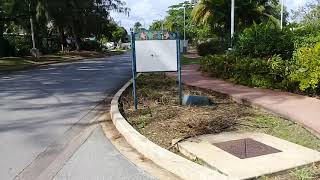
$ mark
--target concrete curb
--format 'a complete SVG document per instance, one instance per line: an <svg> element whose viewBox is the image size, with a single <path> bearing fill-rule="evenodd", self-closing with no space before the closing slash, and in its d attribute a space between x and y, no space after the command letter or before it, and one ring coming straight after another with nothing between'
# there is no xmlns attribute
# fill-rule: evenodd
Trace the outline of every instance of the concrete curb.
<svg viewBox="0 0 320 180"><path fill-rule="evenodd" d="M121 133L128 143L140 153L147 158L153 161L154 163L172 173L183 179L190 180L200 179L205 180L210 180L214 179L221 180L230 179L234 179L222 174L218 172L197 164L190 161L167 150L155 144L142 135L131 126L121 114L119 108L119 101L121 96L126 89L130 86L132 82L130 81L124 85L112 99L110 112L113 123L116 128Z"/></svg>

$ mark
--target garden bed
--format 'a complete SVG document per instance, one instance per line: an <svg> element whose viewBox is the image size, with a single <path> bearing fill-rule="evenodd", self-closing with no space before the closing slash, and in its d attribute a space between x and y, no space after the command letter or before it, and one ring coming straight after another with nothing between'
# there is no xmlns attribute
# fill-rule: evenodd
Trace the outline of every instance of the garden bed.
<svg viewBox="0 0 320 180"><path fill-rule="evenodd" d="M183 106L178 106L178 89L175 79L168 77L164 74L147 74L139 77L137 81L137 92L139 99L139 110L135 112L133 108L133 100L131 91L132 89L128 88L121 98L120 103L122 107L122 113L129 123L143 135L155 143L163 147L168 149L171 145L173 139L186 138L206 134L211 134L229 131L237 131L260 132L272 135L315 150L320 150L320 140L314 136L308 131L302 127L290 121L278 117L266 112L244 105L236 103L229 98L218 93L192 87L184 87L184 94L209 96L212 106L203 107ZM314 177L319 173L318 166L313 166L306 168L297 170L283 175L285 177L298 177L307 176ZM175 152L174 148L169 150Z"/></svg>

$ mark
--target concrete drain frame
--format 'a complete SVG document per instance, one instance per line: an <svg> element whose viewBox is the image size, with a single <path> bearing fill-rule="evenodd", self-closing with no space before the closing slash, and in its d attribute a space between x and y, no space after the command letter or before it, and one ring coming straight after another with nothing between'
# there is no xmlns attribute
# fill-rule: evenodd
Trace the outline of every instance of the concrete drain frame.
<svg viewBox="0 0 320 180"><path fill-rule="evenodd" d="M270 146L264 144L260 142L254 140L250 138L245 138L247 139L242 139L224 142L213 144L215 146L241 159L244 159L256 157L270 154L277 153L281 152L281 151Z"/></svg>
<svg viewBox="0 0 320 180"><path fill-rule="evenodd" d="M310 164L320 161L320 153L318 152L290 142L266 134L260 133L228 132L215 135L206 135L188 139L177 144L177 146L180 152L192 159L197 158L205 162L208 167L213 168L233 179L249 179L284 171Z"/></svg>

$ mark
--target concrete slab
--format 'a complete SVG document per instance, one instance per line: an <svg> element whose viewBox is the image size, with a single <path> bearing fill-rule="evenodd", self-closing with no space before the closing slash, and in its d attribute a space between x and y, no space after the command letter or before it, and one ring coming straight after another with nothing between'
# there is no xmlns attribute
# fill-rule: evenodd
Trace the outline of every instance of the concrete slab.
<svg viewBox="0 0 320 180"><path fill-rule="evenodd" d="M227 132L229 133L223 133L216 135L206 135L188 139L188 140L178 143L178 148L183 154L192 158L197 158L205 162L209 167L217 169L220 172L230 177L233 177L237 179L246 179L253 178L286 170L320 161L320 153L318 152L290 142L268 135L261 133ZM241 159L229 153L214 145L215 144L249 138L281 151L281 152L274 153L251 158Z"/></svg>

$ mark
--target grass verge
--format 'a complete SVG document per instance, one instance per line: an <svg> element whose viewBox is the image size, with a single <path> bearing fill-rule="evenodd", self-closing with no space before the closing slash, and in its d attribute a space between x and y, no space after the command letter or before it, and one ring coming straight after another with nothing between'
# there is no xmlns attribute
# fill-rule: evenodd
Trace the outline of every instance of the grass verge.
<svg viewBox="0 0 320 180"><path fill-rule="evenodd" d="M181 58L181 64L184 65L201 64L200 63L200 61L201 57L191 57L187 55L182 55Z"/></svg>
<svg viewBox="0 0 320 180"><path fill-rule="evenodd" d="M302 127L292 122L278 117L260 110L236 103L229 98L225 96L215 92L184 86L184 94L209 96L210 100L214 106L203 107L183 106L178 106L178 90L175 79L168 77L164 74L144 74L137 79L137 94L139 98L139 111L133 111L133 101L131 88L127 89L121 98L120 103L123 110L123 114L131 125L150 140L164 148L170 147L173 139L183 138L207 134L211 134L229 131L237 131L235 130L254 132L262 132L268 134L320 151L320 140ZM295 170L279 175L267 177L262 177L269 179L285 178L286 179L311 179L318 176L320 172L318 165Z"/></svg>
<svg viewBox="0 0 320 180"><path fill-rule="evenodd" d="M34 67L36 66L50 64L74 61L91 58L99 58L111 56L115 55L119 55L124 53L124 51L116 51L100 52L82 51L80 52L73 52L61 54L47 55L42 56L38 59L35 59L31 57L6 57L0 58L0 72L5 72L12 71L21 70Z"/></svg>

